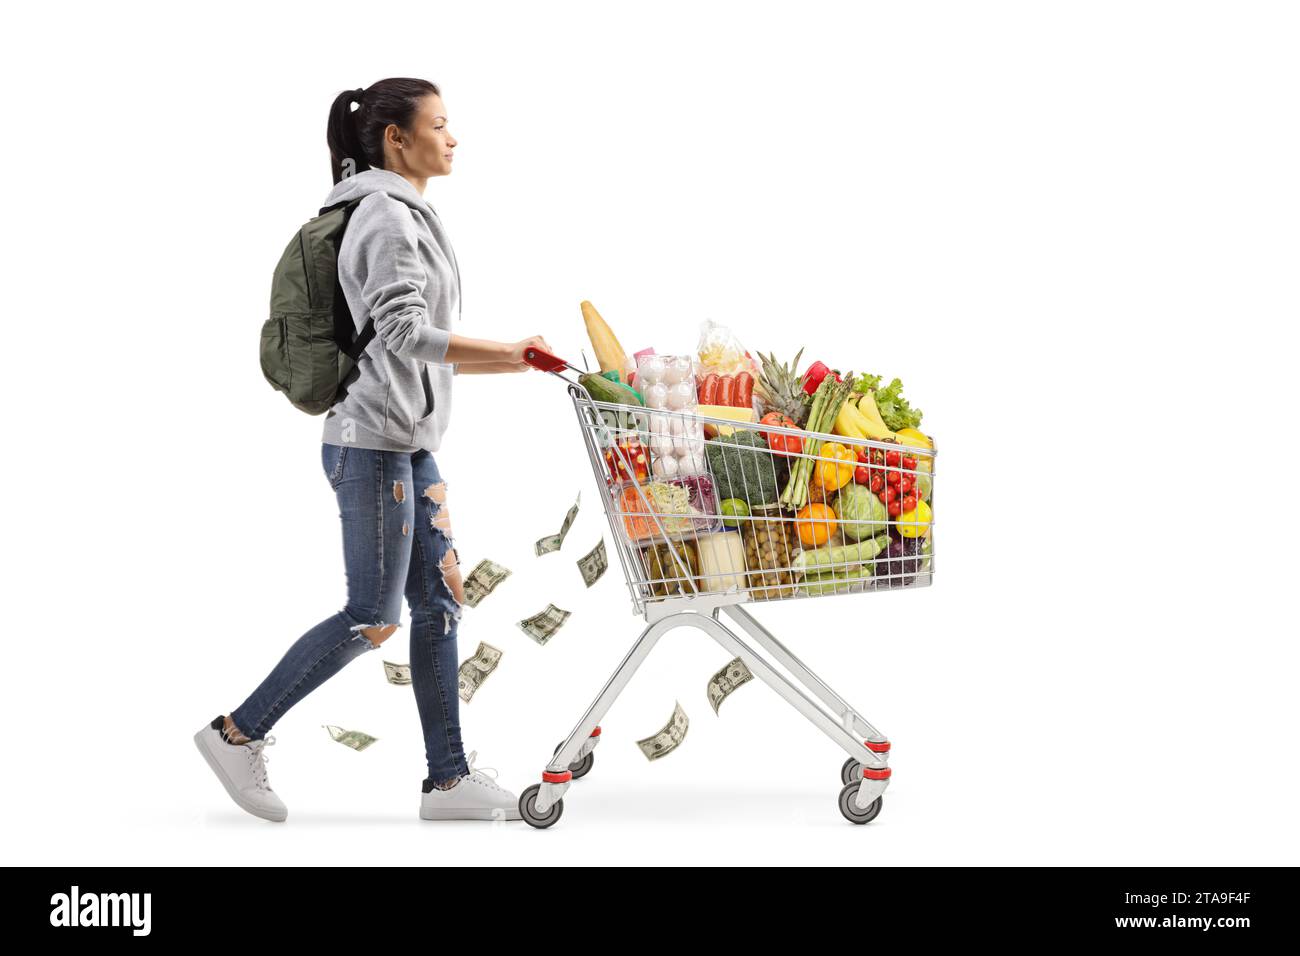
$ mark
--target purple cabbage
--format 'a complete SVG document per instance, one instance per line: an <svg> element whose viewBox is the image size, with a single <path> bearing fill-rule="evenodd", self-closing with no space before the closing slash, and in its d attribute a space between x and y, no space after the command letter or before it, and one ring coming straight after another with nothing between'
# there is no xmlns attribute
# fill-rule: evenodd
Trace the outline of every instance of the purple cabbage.
<svg viewBox="0 0 1300 956"><path fill-rule="evenodd" d="M881 588L905 587L912 584L921 565L923 538L901 537L892 540L885 552L876 559L874 568L875 586Z"/></svg>

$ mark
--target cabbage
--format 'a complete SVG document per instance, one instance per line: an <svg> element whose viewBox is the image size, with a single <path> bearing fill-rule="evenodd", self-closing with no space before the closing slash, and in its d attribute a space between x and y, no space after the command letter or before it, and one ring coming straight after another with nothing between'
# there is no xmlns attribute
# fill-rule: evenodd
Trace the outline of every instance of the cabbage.
<svg viewBox="0 0 1300 956"><path fill-rule="evenodd" d="M839 491L836 503L835 510L839 517L840 526L845 538L851 541L859 541L883 532L889 520L885 504L866 486L851 482Z"/></svg>

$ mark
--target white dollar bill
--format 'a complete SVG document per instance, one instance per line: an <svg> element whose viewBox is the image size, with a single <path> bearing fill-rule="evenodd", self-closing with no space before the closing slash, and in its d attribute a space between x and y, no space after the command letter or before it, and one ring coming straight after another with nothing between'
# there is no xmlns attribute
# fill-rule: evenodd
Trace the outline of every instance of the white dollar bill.
<svg viewBox="0 0 1300 956"><path fill-rule="evenodd" d="M357 751L365 750L378 739L363 732L343 729L334 725L322 725L334 740Z"/></svg>
<svg viewBox="0 0 1300 956"><path fill-rule="evenodd" d="M461 663L458 673L458 693L462 701L469 702L482 684L498 665L504 652L484 642L480 642L475 654Z"/></svg>
<svg viewBox="0 0 1300 956"><path fill-rule="evenodd" d="M552 604L548 604L547 608L536 614L517 623L533 640L542 645L546 644L554 634L565 622L572 612L563 610Z"/></svg>
<svg viewBox="0 0 1300 956"><path fill-rule="evenodd" d="M717 715L721 704L734 690L753 679L753 674L738 656L730 662L710 679L707 690L710 703Z"/></svg>
<svg viewBox="0 0 1300 956"><path fill-rule="evenodd" d="M663 729L651 736L636 742L646 758L651 761L659 759L674 751L684 740L689 726L689 719L679 703L675 703L673 715Z"/></svg>
<svg viewBox="0 0 1300 956"><path fill-rule="evenodd" d="M608 567L608 561L603 536L598 545L576 562L585 583L589 589L604 573Z"/></svg>
<svg viewBox="0 0 1300 956"><path fill-rule="evenodd" d="M545 536L535 543L535 553L539 556L556 551L560 549L567 534L574 521L579 510L580 496L580 491L574 504L568 511L558 534Z"/></svg>
<svg viewBox="0 0 1300 956"><path fill-rule="evenodd" d="M389 683L397 685L408 685L412 682L409 665L405 665L397 664L392 662L384 661L383 664L386 678Z"/></svg>
<svg viewBox="0 0 1300 956"><path fill-rule="evenodd" d="M470 607L475 607L503 581L512 574L510 570L485 558L476 565L464 582L464 604Z"/></svg>

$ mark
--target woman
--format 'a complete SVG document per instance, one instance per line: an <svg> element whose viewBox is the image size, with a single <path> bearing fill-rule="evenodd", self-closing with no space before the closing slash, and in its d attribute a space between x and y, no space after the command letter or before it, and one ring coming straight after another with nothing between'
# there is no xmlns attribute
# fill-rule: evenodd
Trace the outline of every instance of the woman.
<svg viewBox="0 0 1300 956"><path fill-rule="evenodd" d="M470 338L450 332L460 304L459 271L442 223L423 195L429 177L450 175L455 145L438 88L425 80L394 78L339 95L331 108L327 136L335 185L324 206L363 197L352 214L339 250L339 281L359 331L369 317L377 330L324 422L321 464L339 503L347 580L347 605L303 634L253 693L229 715L220 715L196 733L195 742L233 800L249 813L274 821L285 821L288 810L268 784L264 747L275 741L266 733L288 709L355 658L379 647L398 627L403 593L410 607L410 674L425 739L428 776L423 783L420 816L425 819L518 819L517 798L467 762L459 732L457 635L463 600L463 579L449 521L445 482L434 456L449 421L453 374L523 372L526 347L551 348L540 336L513 343Z"/></svg>

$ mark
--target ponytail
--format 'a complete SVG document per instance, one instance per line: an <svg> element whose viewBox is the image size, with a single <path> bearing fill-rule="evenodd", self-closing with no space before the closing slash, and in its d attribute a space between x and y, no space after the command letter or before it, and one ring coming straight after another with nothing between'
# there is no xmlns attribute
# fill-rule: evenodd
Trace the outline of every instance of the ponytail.
<svg viewBox="0 0 1300 956"><path fill-rule="evenodd" d="M393 125L408 131L419 107L420 98L428 94L441 95L437 86L425 80L405 78L389 78L374 83L367 89L360 88L339 93L331 106L327 128L327 143L330 154L333 184L358 172L374 168L384 168L383 140L386 127Z"/></svg>

